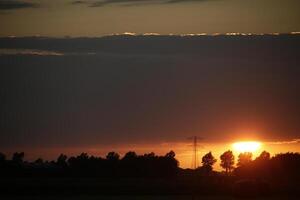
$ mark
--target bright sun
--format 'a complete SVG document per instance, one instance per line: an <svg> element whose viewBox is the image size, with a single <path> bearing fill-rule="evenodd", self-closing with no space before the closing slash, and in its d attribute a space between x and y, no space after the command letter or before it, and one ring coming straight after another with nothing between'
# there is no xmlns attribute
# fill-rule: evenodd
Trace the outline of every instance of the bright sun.
<svg viewBox="0 0 300 200"><path fill-rule="evenodd" d="M243 142L239 142L233 143L233 147L235 151L240 153L245 152L252 152L252 153L260 149L261 145L261 142L253 141L245 141Z"/></svg>

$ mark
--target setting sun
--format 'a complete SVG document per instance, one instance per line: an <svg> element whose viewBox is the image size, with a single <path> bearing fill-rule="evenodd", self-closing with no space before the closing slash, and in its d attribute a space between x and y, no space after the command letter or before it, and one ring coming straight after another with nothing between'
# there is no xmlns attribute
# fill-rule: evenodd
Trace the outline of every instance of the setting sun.
<svg viewBox="0 0 300 200"><path fill-rule="evenodd" d="M240 152L254 152L260 149L261 145L262 145L261 142L253 141L247 141L243 142L239 142L233 143L233 147L235 151Z"/></svg>

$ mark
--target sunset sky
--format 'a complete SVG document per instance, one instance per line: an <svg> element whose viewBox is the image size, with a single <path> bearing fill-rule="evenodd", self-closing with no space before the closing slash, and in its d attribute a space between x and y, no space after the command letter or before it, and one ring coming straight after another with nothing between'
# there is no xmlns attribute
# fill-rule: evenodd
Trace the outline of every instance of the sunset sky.
<svg viewBox="0 0 300 200"><path fill-rule="evenodd" d="M294 0L81 0L0 0L0 151L9 154L15 151L27 151L26 159L34 160L38 157L53 159L63 152L72 155L83 152L103 156L109 151L116 151L123 154L130 150L141 154L153 151L159 154L165 154L171 149L175 151L182 167L191 167L191 136L199 136L199 158L210 150L218 158L221 153L233 148L232 143L239 141L259 141L263 145L254 153L255 157L264 149L273 154L290 151L300 151L300 56L300 0ZM247 35L231 36L227 33L247 33ZM215 36L218 33L228 34Z"/></svg>

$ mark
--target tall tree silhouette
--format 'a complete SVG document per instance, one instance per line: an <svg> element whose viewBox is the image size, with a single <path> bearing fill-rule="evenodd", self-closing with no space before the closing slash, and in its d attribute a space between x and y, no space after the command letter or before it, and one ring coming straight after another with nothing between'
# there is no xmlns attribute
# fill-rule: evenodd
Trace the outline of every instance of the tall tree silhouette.
<svg viewBox="0 0 300 200"><path fill-rule="evenodd" d="M165 155L166 158L170 158L174 159L176 155L174 151L172 150Z"/></svg>
<svg viewBox="0 0 300 200"><path fill-rule="evenodd" d="M238 161L237 166L239 166L239 167L248 165L252 160L252 153L250 152L243 152L245 153L240 153L238 157Z"/></svg>
<svg viewBox="0 0 300 200"><path fill-rule="evenodd" d="M1 163L5 162L6 158L5 154L4 154L0 152L0 163Z"/></svg>
<svg viewBox="0 0 300 200"><path fill-rule="evenodd" d="M41 158L36 159L34 162L36 165L43 165L44 164L44 160Z"/></svg>
<svg viewBox="0 0 300 200"><path fill-rule="evenodd" d="M120 156L118 153L114 152L110 152L106 155L106 159L110 161L115 161L119 160Z"/></svg>
<svg viewBox="0 0 300 200"><path fill-rule="evenodd" d="M24 152L19 152L21 153L18 152L16 152L13 154L12 161L19 164L23 163L23 161L25 154Z"/></svg>
<svg viewBox="0 0 300 200"><path fill-rule="evenodd" d="M170 152L166 153L166 155L164 157L165 162L164 166L166 167L166 173L170 175L171 176L177 173L177 171L179 163L176 159L175 156L176 156L175 152L171 150Z"/></svg>
<svg viewBox="0 0 300 200"><path fill-rule="evenodd" d="M138 158L137 154L135 152L131 151L130 151L126 153L122 159L123 160L133 160Z"/></svg>
<svg viewBox="0 0 300 200"><path fill-rule="evenodd" d="M67 156L63 154L60 154L57 159L56 163L58 164L56 165L62 166L63 166L63 167L67 165Z"/></svg>
<svg viewBox="0 0 300 200"><path fill-rule="evenodd" d="M269 152L265 151L264 151L255 159L258 161L269 161L271 157Z"/></svg>
<svg viewBox="0 0 300 200"><path fill-rule="evenodd" d="M221 161L220 165L224 170L225 168L225 170L227 174L232 171L232 170L234 167L234 159L235 159L233 154L232 151L229 150L225 152L220 156Z"/></svg>
<svg viewBox="0 0 300 200"><path fill-rule="evenodd" d="M202 164L204 168L207 172L211 172L213 168L213 165L217 162L217 158L216 160L210 151L209 153L205 154L202 158Z"/></svg>
<svg viewBox="0 0 300 200"><path fill-rule="evenodd" d="M143 158L144 157L148 159L155 158L155 153L154 152L151 152L149 153L144 154Z"/></svg>

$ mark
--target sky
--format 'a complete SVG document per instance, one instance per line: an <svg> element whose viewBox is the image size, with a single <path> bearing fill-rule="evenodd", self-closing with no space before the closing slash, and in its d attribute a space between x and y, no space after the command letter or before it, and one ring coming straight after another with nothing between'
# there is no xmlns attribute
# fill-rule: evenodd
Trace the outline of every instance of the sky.
<svg viewBox="0 0 300 200"><path fill-rule="evenodd" d="M232 32L255 33L284 33L300 31L300 11L299 13L300 4L299 0L83 0L79 1L73 0L0 0L0 36L31 36L36 35L60 37L65 36L100 36L126 32L143 33L175 34L200 33L225 33Z"/></svg>
<svg viewBox="0 0 300 200"><path fill-rule="evenodd" d="M26 159L32 160L38 157L53 159L63 152L72 155L85 151L91 154L102 156L109 151L116 151L123 154L130 150L142 153L154 151L158 154L165 154L171 149L175 151L182 167L191 167L191 136L199 136L199 156L211 150L217 158L225 150L232 149L232 142L247 140L261 141L263 145L254 155L258 155L263 150L268 150L273 154L290 151L300 151L300 103L299 87L300 15L300 0L81 0L0 0L0 151L9 154L15 151L27 151Z"/></svg>
<svg viewBox="0 0 300 200"><path fill-rule="evenodd" d="M114 150L123 153L128 150L134 150L141 153L153 151L160 154L164 154L173 148L188 168L190 162L191 142L188 138L195 135L201 138L202 152L211 151L218 153L230 149L233 142L243 140L256 140L264 142L264 148L272 153L291 151L299 151L300 112L299 71L300 34L285 34L287 35L216 36L180 36L118 35L95 38L82 38L12 37L0 38L0 81L1 89L0 144L2 151L8 152L19 150L29 152L29 157L34 158L39 156L52 158L62 152L74 153L85 151L102 155L109 151Z"/></svg>

